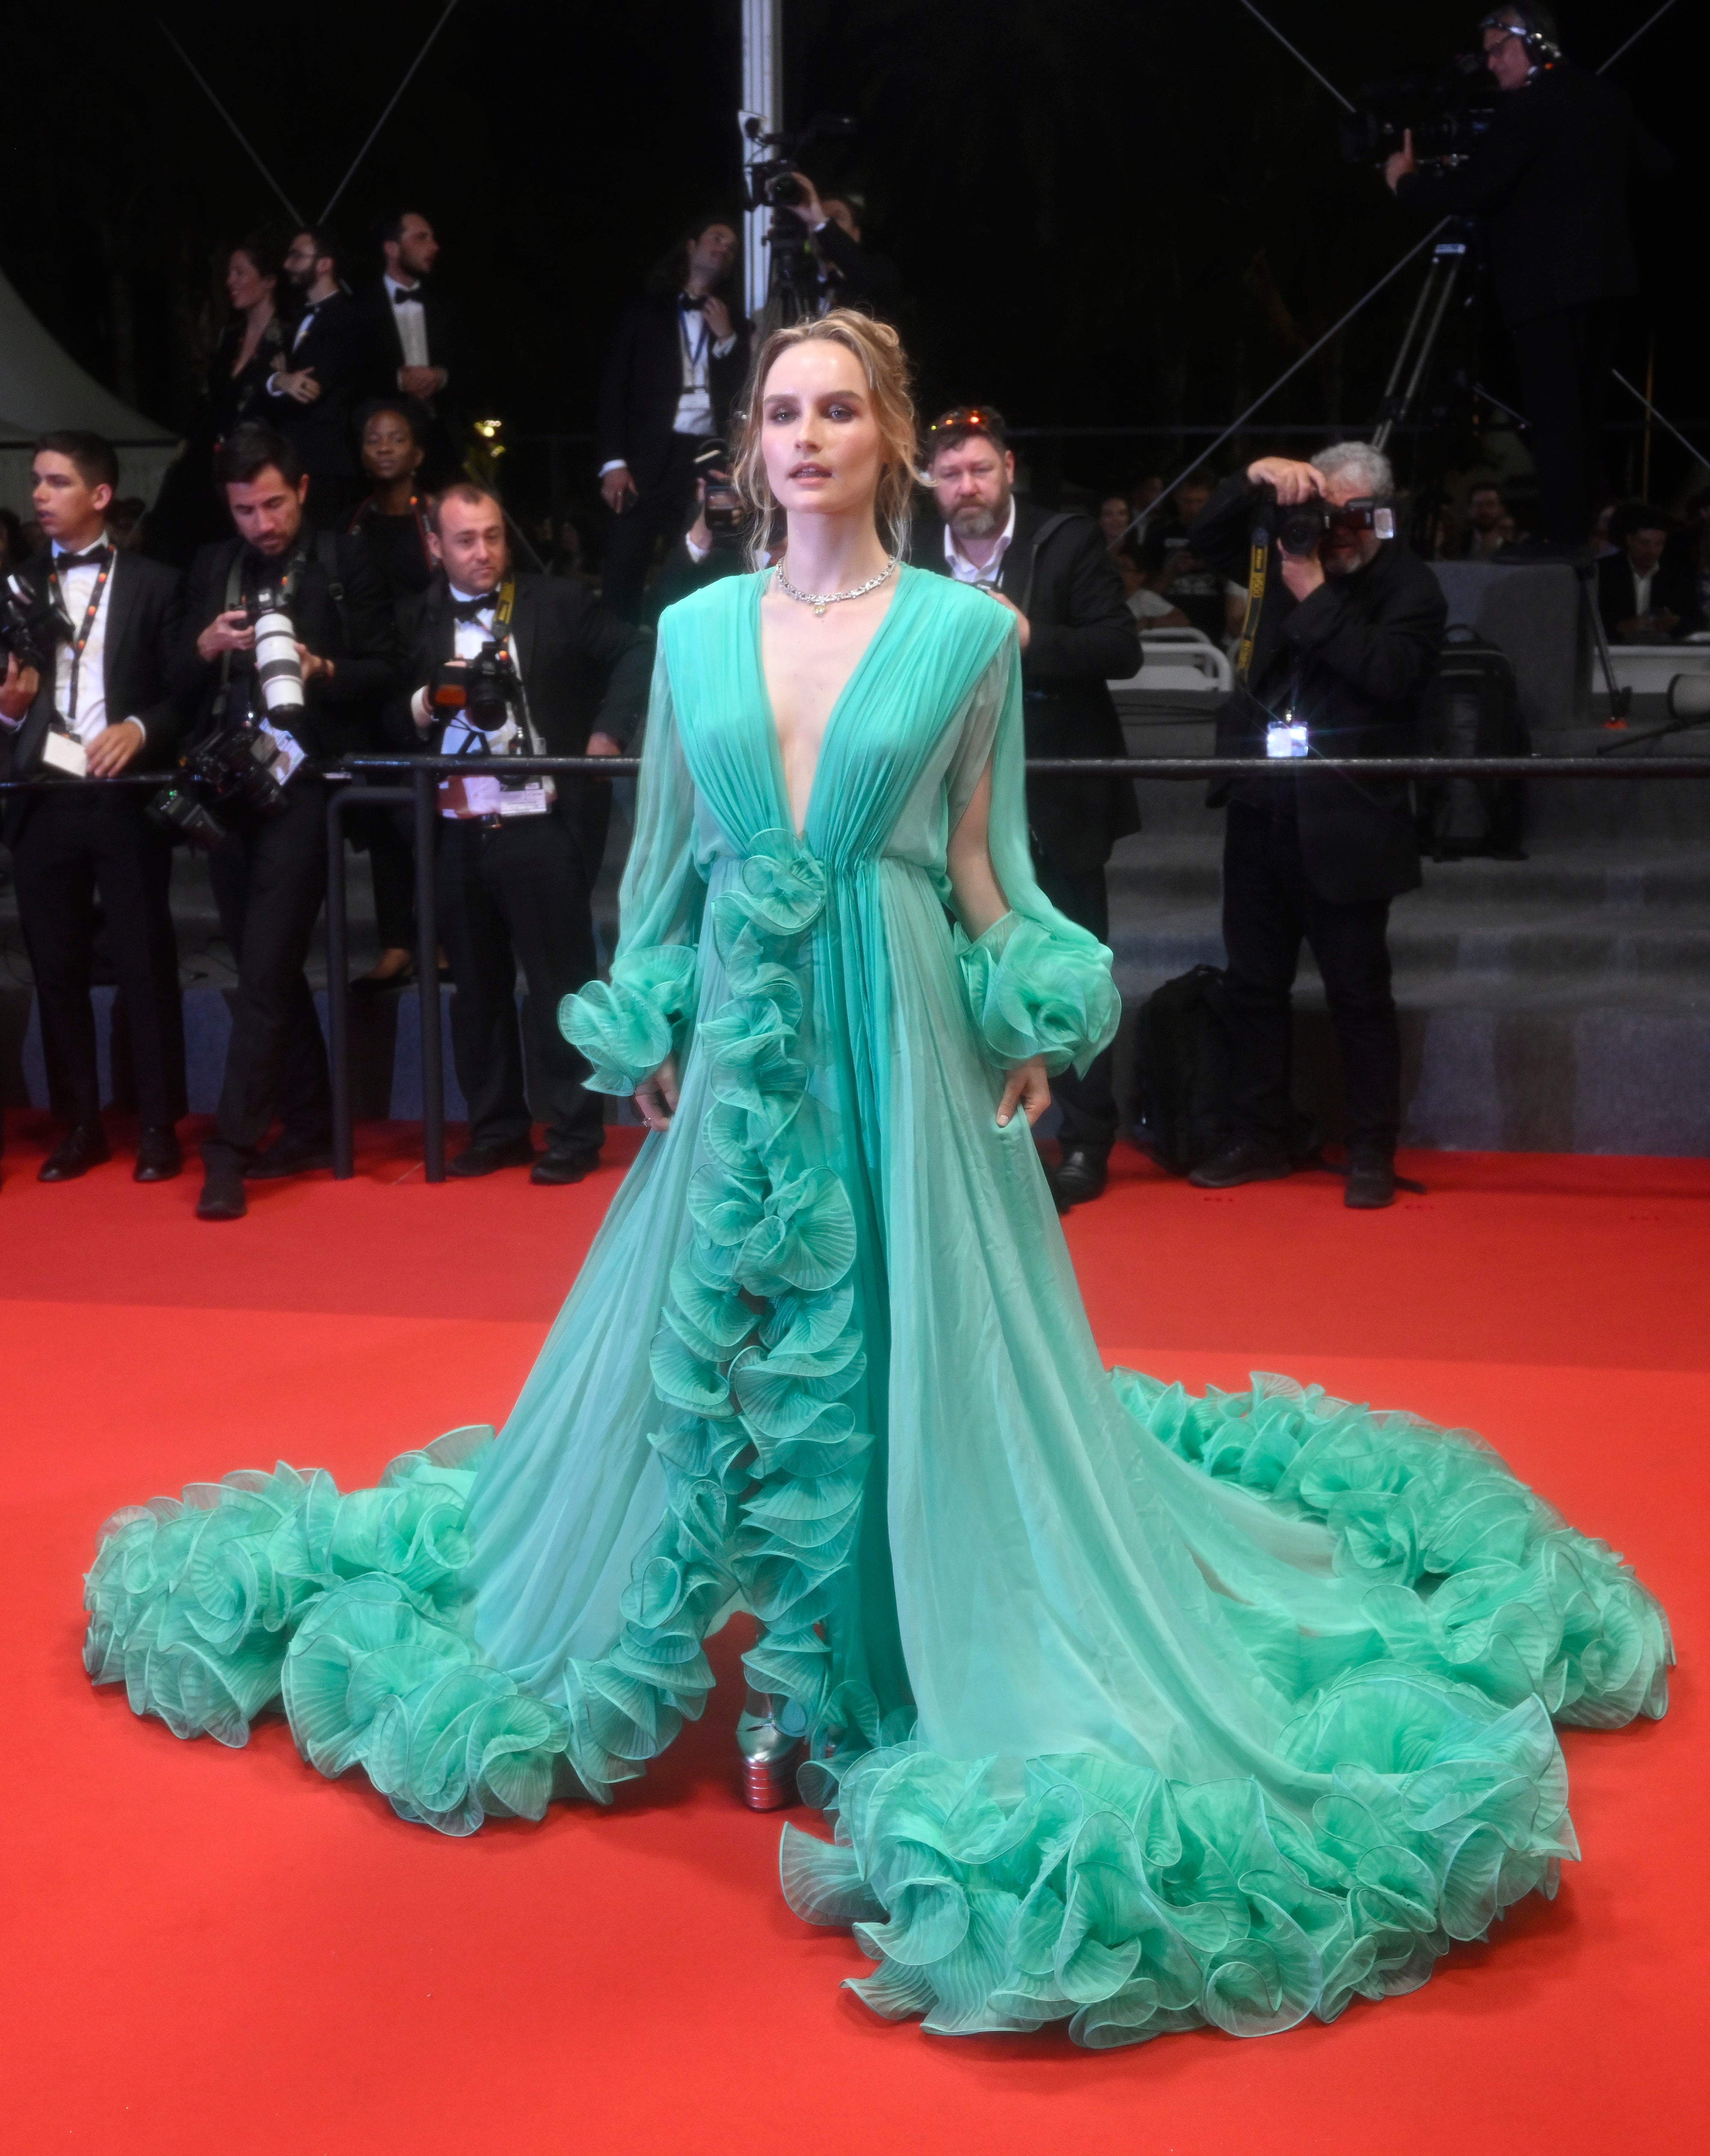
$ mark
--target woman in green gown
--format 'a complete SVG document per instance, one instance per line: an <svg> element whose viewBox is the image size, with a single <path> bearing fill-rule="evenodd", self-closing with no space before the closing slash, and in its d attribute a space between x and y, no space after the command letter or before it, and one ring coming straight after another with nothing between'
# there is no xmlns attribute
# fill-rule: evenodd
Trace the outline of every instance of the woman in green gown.
<svg viewBox="0 0 1710 2156"><path fill-rule="evenodd" d="M89 1669L175 1729L240 1744L255 1713L281 1702L303 1753L328 1775L360 1766L403 1816L456 1835L637 1775L706 1701L706 1636L739 1607L759 1620L742 1738L751 1801L773 1801L793 1768L835 1839L784 1830L783 1889L804 1917L849 1925L878 1965L854 1987L872 2008L946 2032L1029 2029L1065 2020L1077 2041L1108 2046L1204 2022L1254 2035L1420 1984L1453 1940L1473 1938L1576 1852L1552 1720L1604 1727L1662 1711L1668 1645L1662 1613L1608 1547L1570 1531L1475 1440L1272 1379L1202 1399L1100 1363L1029 1128L1053 1069L1090 1060L1117 1024L1107 952L1045 902L1029 865L1015 614L1002 600L896 564L915 444L895 335L837 313L768 340L741 474L780 567L707 588L665 614L615 963L562 1014L601 1090L636 1095L652 1127L502 1435L464 1431L391 1463L378 1489L341 1495L325 1473L248 1472L115 1516L90 1576Z"/></svg>

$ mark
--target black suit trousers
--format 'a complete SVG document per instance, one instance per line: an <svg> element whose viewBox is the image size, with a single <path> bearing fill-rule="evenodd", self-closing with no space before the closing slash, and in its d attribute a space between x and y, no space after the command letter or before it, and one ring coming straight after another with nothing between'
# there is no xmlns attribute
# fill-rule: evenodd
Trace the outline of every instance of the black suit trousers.
<svg viewBox="0 0 1710 2156"><path fill-rule="evenodd" d="M597 1152L603 1137L603 1097L584 1089L590 1066L558 1029L561 998L583 988L598 973L591 906L591 882L579 834L562 814L553 813L504 820L441 819L436 875L440 935L455 983L450 1022L456 1072L469 1108L471 1142L501 1146L528 1136L531 1127L524 1050L515 994L519 961L526 983L528 1023L545 1087L544 1116L550 1152Z"/></svg>
<svg viewBox="0 0 1710 2156"><path fill-rule="evenodd" d="M602 571L602 596L606 604L631 623L639 620L643 594L657 547L662 540L668 547L688 528L696 498L696 475L693 460L699 438L673 433L667 460L660 475L650 485L639 486L621 512L607 519Z"/></svg>
<svg viewBox="0 0 1710 2156"><path fill-rule="evenodd" d="M1223 866L1223 932L1228 963L1226 999L1232 1073L1232 1106L1236 1134L1287 1142L1291 1135L1291 993L1302 938L1310 946L1320 969L1342 1062L1351 1144L1366 1143L1394 1152L1399 1126L1400 1049L1387 940L1388 900L1338 903L1319 896L1304 873L1297 817L1235 801L1229 806Z"/></svg>
<svg viewBox="0 0 1710 2156"><path fill-rule="evenodd" d="M1613 341L1613 316L1609 303L1594 301L1513 326L1512 332L1532 451L1537 470L1539 536L1562 545L1579 547L1589 535L1600 489L1600 424L1605 409Z"/></svg>
<svg viewBox="0 0 1710 2156"><path fill-rule="evenodd" d="M95 1027L90 994L97 895L129 1029L139 1117L145 1126L169 1126L185 1111L185 1058L176 940L169 908L170 849L146 822L138 792L67 787L64 791L45 790L33 803L13 850L21 922L35 979L46 1063L55 1107L74 1123L95 1122L101 1111Z"/></svg>
<svg viewBox="0 0 1710 2156"><path fill-rule="evenodd" d="M1091 1062L1083 1077L1070 1067L1051 1076L1051 1094L1060 1111L1060 1142L1064 1148L1089 1147L1107 1152L1117 1135L1119 1119L1112 1084L1112 1051L1107 1048ZM1060 912L1107 943L1109 937L1108 893L1104 867L1075 873L1058 869L1035 857L1035 875L1045 895Z"/></svg>
<svg viewBox="0 0 1710 2156"><path fill-rule="evenodd" d="M331 1127L331 1084L326 1045L305 968L326 885L326 786L320 778L300 774L287 786L284 813L264 818L243 808L218 810L229 834L211 855L211 873L223 932L239 971L231 1034L213 1137L203 1147L205 1160L253 1161L276 1115L290 1136L315 1141L326 1137Z"/></svg>

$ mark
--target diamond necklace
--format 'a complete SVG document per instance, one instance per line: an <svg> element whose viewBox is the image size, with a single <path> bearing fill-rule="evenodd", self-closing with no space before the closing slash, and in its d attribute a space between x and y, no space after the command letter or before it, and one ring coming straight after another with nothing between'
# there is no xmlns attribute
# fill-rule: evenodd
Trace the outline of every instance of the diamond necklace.
<svg viewBox="0 0 1710 2156"><path fill-rule="evenodd" d="M847 590L822 594L801 591L790 583L781 563L775 568L774 573L780 588L793 599L813 607L816 617L823 617L828 606L857 598L877 588L888 580L899 567L898 557L891 557L881 572L865 583Z"/></svg>

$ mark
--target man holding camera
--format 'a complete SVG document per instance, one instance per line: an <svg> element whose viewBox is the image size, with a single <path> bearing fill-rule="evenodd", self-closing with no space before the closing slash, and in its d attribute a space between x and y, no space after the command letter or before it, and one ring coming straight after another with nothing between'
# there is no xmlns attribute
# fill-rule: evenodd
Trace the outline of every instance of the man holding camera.
<svg viewBox="0 0 1710 2156"><path fill-rule="evenodd" d="M1303 938L1317 961L1341 1055L1349 1122L1348 1204L1365 1210L1392 1204L1400 1111L1400 1050L1387 942L1389 904L1422 880L1407 785L1328 774L1316 778L1240 780L1214 788L1212 802L1229 804L1222 878L1234 1126L1224 1145L1190 1175L1199 1187L1220 1189L1291 1173L1291 993ZM1219 757L1363 758L1416 753L1416 712L1446 625L1446 603L1432 572L1395 539L1390 466L1369 444L1344 442L1308 463L1262 458L1221 487L1191 530L1195 552L1248 588L1234 694L1217 717Z"/></svg>
<svg viewBox="0 0 1710 2156"><path fill-rule="evenodd" d="M480 1177L508 1166L529 1165L536 1184L573 1184L597 1164L603 1133L603 1098L583 1087L589 1065L558 1029L559 1004L598 972L591 906L609 807L607 783L473 773L441 784L437 877L439 932L455 983L451 1019L455 1070L470 1111L470 1142L446 1164L451 1175ZM436 499L429 542L440 572L405 620L408 677L417 685L408 708L417 742L439 753L482 756L618 755L641 729L652 663L648 639L573 581L514 571L502 505L489 490L460 481ZM536 1158L516 996L519 962L527 984L531 1033L546 1089L547 1152Z"/></svg>
<svg viewBox="0 0 1710 2156"><path fill-rule="evenodd" d="M1610 368L1614 304L1639 290L1626 206L1627 173L1636 161L1659 173L1667 159L1640 126L1616 85L1562 59L1554 20L1548 8L1529 0L1496 9L1481 23L1485 60L1502 93L1487 132L1461 165L1420 170L1410 131L1384 173L1399 203L1432 218L1480 215L1500 306L1512 337L1532 454L1537 466L1540 536L1557 552L1584 548L1595 504L1597 433Z"/></svg>
<svg viewBox="0 0 1710 2156"><path fill-rule="evenodd" d="M97 895L127 1021L141 1128L134 1175L140 1183L163 1182L181 1172L175 1122L184 1111L184 1055L175 936L168 905L170 850L145 817L143 789L71 783L6 797L2 831L13 855L23 930L33 973L53 1102L70 1126L39 1172L44 1183L70 1181L110 1157L105 1131L90 992ZM71 429L41 436L35 447L32 506L48 545L19 569L7 596L6 674L0 692L0 777L99 780L172 760L177 726L168 672L179 613L179 577L169 569L112 544L105 524L118 480L117 458L109 443L92 434Z"/></svg>
<svg viewBox="0 0 1710 2156"><path fill-rule="evenodd" d="M737 316L734 278L740 246L733 223L712 217L693 227L619 322L608 357L597 416L600 489L613 520L608 528L602 578L605 603L627 619L636 619L655 545L676 540L696 494L694 458L702 440L722 435L747 365L745 326Z"/></svg>
<svg viewBox="0 0 1710 2156"><path fill-rule="evenodd" d="M244 1180L279 1177L331 1165L331 1102L326 1050L304 967L326 884L326 786L316 768L362 747L372 712L398 686L396 632L392 603L360 538L310 531L304 511L309 486L289 444L266 427L244 426L223 447L216 469L237 534L200 553L190 572L185 623L173 669L180 702L193 713L191 761L210 771L244 772L241 783L213 779L212 816L221 829L210 863L223 930L239 971L230 1040L213 1137L203 1147L206 1175L198 1217L227 1221L245 1214ZM259 1148L277 1115L283 1131L265 1153Z"/></svg>
<svg viewBox="0 0 1710 2156"><path fill-rule="evenodd" d="M1026 754L1040 757L1122 757L1127 745L1107 681L1132 677L1142 664L1139 629L1098 525L1086 515L1048 512L1014 497L1015 461L1001 417L990 407L960 407L943 414L928 430L929 475L941 521L916 532L916 564L978 586L1017 615L1021 649ZM1115 840L1141 828L1132 783L1123 778L1055 777L1028 780L1028 812L1036 875L1052 904L1104 941L1110 932L1105 868ZM1101 1195L1118 1124L1108 1050L1081 1076L1066 1070L1050 1081L1061 1114L1060 1162L1050 1178L1060 1211Z"/></svg>

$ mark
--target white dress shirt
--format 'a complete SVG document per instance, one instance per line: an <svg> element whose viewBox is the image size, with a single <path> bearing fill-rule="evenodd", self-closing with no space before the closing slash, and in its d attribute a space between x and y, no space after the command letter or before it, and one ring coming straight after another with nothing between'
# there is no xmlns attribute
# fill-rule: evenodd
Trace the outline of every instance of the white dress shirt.
<svg viewBox="0 0 1710 2156"><path fill-rule="evenodd" d="M440 815L455 820L498 815L506 817L544 814L556 796L552 781L536 779L525 788L505 789L497 778L485 773L444 778L439 788ZM476 657L485 644L496 640L494 627L497 593L489 593L480 612L471 619L454 621L454 656L465 661ZM454 715L447 722L441 752L457 755L474 739L476 753L489 748L489 742ZM412 704L416 726L426 732L434 721L426 688L418 690ZM468 605L478 596L449 584L451 598L459 605ZM505 644L520 682L522 672L514 642L507 636Z"/></svg>
<svg viewBox="0 0 1710 2156"><path fill-rule="evenodd" d="M944 546L947 565L951 577L964 583L997 584L1004 557L1016 532L1017 506L1013 495L1008 521L989 559L983 565L973 563L961 550L952 526L947 522L944 528Z"/></svg>
<svg viewBox="0 0 1710 2156"><path fill-rule="evenodd" d="M388 302L396 322L403 356L403 365L409 367L427 367L431 365L425 309L419 287L406 286L387 274L383 281Z"/></svg>
<svg viewBox="0 0 1710 2156"><path fill-rule="evenodd" d="M710 377L711 357L726 358L734 350L737 340L734 331L727 338L714 342L703 310L690 305L687 294L679 295L675 312L682 362L681 384L673 424L673 433L696 438L710 437L714 431ZM614 470L627 468L626 458L610 459L599 468L600 478Z"/></svg>

